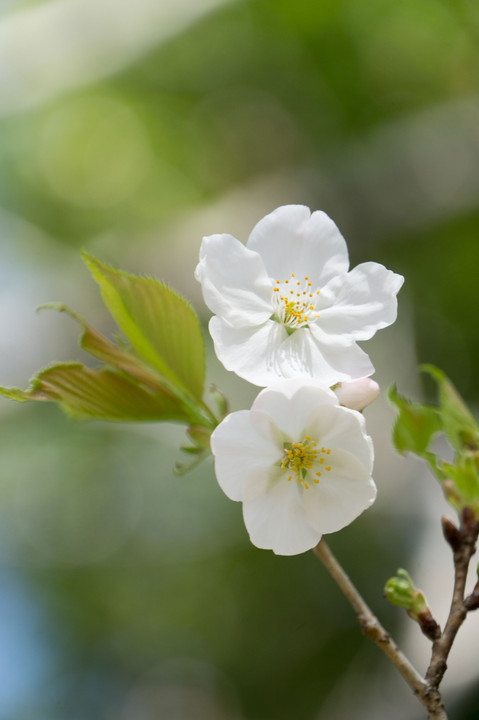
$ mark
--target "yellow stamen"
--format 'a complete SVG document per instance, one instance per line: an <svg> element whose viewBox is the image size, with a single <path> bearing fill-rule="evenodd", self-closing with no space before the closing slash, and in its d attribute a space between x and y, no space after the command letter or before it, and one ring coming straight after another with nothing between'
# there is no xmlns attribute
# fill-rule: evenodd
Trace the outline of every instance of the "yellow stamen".
<svg viewBox="0 0 479 720"><path fill-rule="evenodd" d="M323 457L319 457L318 454L329 454L331 450L324 447L319 450L316 442L312 440L310 435L305 435L303 440L289 443L284 446L284 455L280 466L282 471L289 471L288 482L295 478L305 489L311 488L311 478L314 484L319 484L319 478L322 474L320 470L316 470L317 467L322 465L324 470L331 471L331 466L324 467L325 461ZM313 476L309 475L310 472L315 474Z"/></svg>
<svg viewBox="0 0 479 720"><path fill-rule="evenodd" d="M313 295L312 283L309 279L309 276L305 276L303 281L296 280L296 299L288 298L289 294L294 296L295 291L284 288L286 284L290 286L297 276L292 272L290 278L284 280L276 279L273 290L278 293L273 303L275 309L274 318L278 321L291 328L295 329L309 322L314 318L320 318L319 313L315 313L315 306L312 301L319 292L317 289ZM278 295L281 302L275 302ZM283 294L279 296L282 288ZM288 295L284 294L288 291Z"/></svg>

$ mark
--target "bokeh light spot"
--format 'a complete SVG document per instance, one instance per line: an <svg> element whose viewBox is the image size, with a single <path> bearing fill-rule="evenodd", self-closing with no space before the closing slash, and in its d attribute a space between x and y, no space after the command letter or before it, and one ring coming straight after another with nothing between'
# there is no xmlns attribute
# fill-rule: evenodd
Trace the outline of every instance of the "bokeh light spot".
<svg viewBox="0 0 479 720"><path fill-rule="evenodd" d="M146 131L137 113L126 103L110 96L103 95L78 98L53 110L45 120L38 137L37 156L40 171L49 187L58 196L71 204L99 209L118 204L128 199L146 177L151 166L151 152Z"/></svg>

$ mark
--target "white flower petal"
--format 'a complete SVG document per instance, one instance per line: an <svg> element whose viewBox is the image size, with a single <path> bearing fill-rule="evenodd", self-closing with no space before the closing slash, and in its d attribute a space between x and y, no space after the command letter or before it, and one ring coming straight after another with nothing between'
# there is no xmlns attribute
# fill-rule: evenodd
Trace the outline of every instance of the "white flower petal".
<svg viewBox="0 0 479 720"><path fill-rule="evenodd" d="M296 441L302 438L308 426L308 420L312 413L317 410L318 406L322 408L329 405L338 406L338 399L333 392L321 385L312 383L305 385L303 380L291 379L283 381L275 386L268 387L259 393L252 406L251 413L258 410L263 416L269 416L274 419L275 424L286 436L286 441Z"/></svg>
<svg viewBox="0 0 479 720"><path fill-rule="evenodd" d="M242 501L244 497L245 478L254 478L260 487L266 485L270 472L271 466L279 462L282 456L282 450L257 432L251 421L250 411L239 411L229 415L220 423L211 436L211 446L215 459L215 472L219 485L230 499L237 501Z"/></svg>
<svg viewBox="0 0 479 720"><path fill-rule="evenodd" d="M347 246L343 237L334 222L323 211L310 212L309 208L301 205L286 205L278 208L258 222L251 233L247 243L248 248L257 252L262 256L267 273L274 280L283 280L290 277L292 271L299 277L309 276L320 285L325 285L334 275L347 273L349 265Z"/></svg>
<svg viewBox="0 0 479 720"><path fill-rule="evenodd" d="M308 328L301 328L288 337L287 341L283 344L280 365L283 376L288 377L298 376L315 378L326 385L331 386L338 382L345 381L368 376L374 372L374 368L370 361L369 357L354 341L339 337L329 338L317 324L313 324Z"/></svg>
<svg viewBox="0 0 479 720"><path fill-rule="evenodd" d="M319 485L304 493L304 507L306 516L313 527L322 534L336 532L352 522L356 518L374 502L377 492L374 482L368 472L355 456L345 450L338 450L332 453L331 466L331 471L322 474Z"/></svg>
<svg viewBox="0 0 479 720"><path fill-rule="evenodd" d="M404 281L402 276L386 269L383 265L371 261L359 265L345 275L333 278L324 290L325 297L334 298L330 307L321 309L320 318L317 323L325 333L331 336L343 335L359 340L366 340L372 337L376 331L393 323L397 315L397 300L396 296Z"/></svg>
<svg viewBox="0 0 479 720"><path fill-rule="evenodd" d="M266 273L261 256L247 248L231 235L223 234L203 238L200 253L200 260L195 271L195 278L201 282L204 300L210 310L221 317L227 322L236 326L254 325L261 324L270 317L273 311L271 302L272 284Z"/></svg>
<svg viewBox="0 0 479 720"><path fill-rule="evenodd" d="M209 330L214 342L216 355L227 370L231 370L241 377L256 385L265 386L278 379L281 375L279 364L278 350L287 335L286 328L270 319L262 325L255 327L233 327L226 323L221 318L213 316L210 321Z"/></svg>
<svg viewBox="0 0 479 720"><path fill-rule="evenodd" d="M353 340L337 337L331 340L317 325L298 329L289 336L283 325L270 320L260 326L242 327L233 327L215 315L209 322L209 330L213 340L217 356L225 367L253 384L264 387L276 383L278 379L300 378L320 381L324 385L331 386L338 382L364 377L373 373L374 369L367 354Z"/></svg>
<svg viewBox="0 0 479 720"><path fill-rule="evenodd" d="M314 530L306 519L302 499L303 492L296 481L283 480L277 482L271 486L268 492L252 501L248 501L243 504L243 516L252 543L259 548L272 549L276 554L285 555L291 555L304 552L312 548L319 542L321 534Z"/></svg>
<svg viewBox="0 0 479 720"><path fill-rule="evenodd" d="M306 422L307 431L312 437L316 437L321 444L330 448L332 452L346 450L354 455L370 475L372 471L374 456L371 438L367 435L365 419L359 412L343 407L322 405L312 410Z"/></svg>

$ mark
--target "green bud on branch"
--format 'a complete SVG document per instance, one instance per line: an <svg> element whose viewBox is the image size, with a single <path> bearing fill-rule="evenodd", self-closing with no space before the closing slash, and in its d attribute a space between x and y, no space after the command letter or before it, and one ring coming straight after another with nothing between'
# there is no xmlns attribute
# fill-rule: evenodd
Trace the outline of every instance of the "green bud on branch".
<svg viewBox="0 0 479 720"><path fill-rule="evenodd" d="M388 601L405 609L410 617L418 623L423 633L431 640L437 639L440 635L440 627L434 619L430 611L422 591L416 588L408 572L404 569L398 569L397 575L389 579L385 585L384 594Z"/></svg>

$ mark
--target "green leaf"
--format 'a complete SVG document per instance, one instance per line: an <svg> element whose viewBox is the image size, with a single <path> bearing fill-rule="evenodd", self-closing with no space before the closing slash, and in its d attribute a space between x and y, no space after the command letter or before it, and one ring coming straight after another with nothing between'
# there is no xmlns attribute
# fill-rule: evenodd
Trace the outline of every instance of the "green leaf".
<svg viewBox="0 0 479 720"><path fill-rule="evenodd" d="M111 367L121 370L151 390L168 394L173 398L174 394L167 391L161 381L161 377L128 349L120 347L92 328L84 318L64 304L52 303L38 309L54 309L68 314L82 326L82 335L80 339L80 345L82 349Z"/></svg>
<svg viewBox="0 0 479 720"><path fill-rule="evenodd" d="M104 364L100 368L90 369L80 363L59 363L40 372L31 382L30 388L25 391L15 388L0 388L0 394L18 401L37 400L58 402L73 417L129 421L140 420L170 420L183 422L193 427L208 428L209 433L219 422L202 400L204 373L203 341L199 324L193 311L186 301L164 285L150 278L141 278L109 268L90 256L86 256L86 261L100 285L105 301L127 338L127 342L114 343L95 330L79 315L65 305L55 304L45 306L67 313L82 326L81 347Z"/></svg>
<svg viewBox="0 0 479 720"><path fill-rule="evenodd" d="M460 510L464 507L472 507L475 511L479 509L479 459L476 453L472 454L466 451L465 453L457 453L454 464L443 463L444 471L453 482L455 492L449 500L456 509Z"/></svg>
<svg viewBox="0 0 479 720"><path fill-rule="evenodd" d="M424 404L411 402L398 393L396 386L392 386L389 392L389 399L400 410L393 429L393 439L396 449L402 453L409 451L426 458L431 459L427 449L433 435L442 429L441 418L436 408Z"/></svg>
<svg viewBox="0 0 479 720"><path fill-rule="evenodd" d="M424 365L420 368L436 380L439 390L439 411L444 429L453 447L458 450L466 448L473 450L479 450L479 426L459 394L444 372L432 365Z"/></svg>
<svg viewBox="0 0 479 720"><path fill-rule="evenodd" d="M187 301L161 282L152 278L135 276L112 268L102 263L92 256L84 253L83 257L94 278L99 284L104 302L119 326L137 353L163 377L197 400L202 400L205 371L204 348L201 330L197 317Z"/></svg>
<svg viewBox="0 0 479 720"><path fill-rule="evenodd" d="M91 369L79 363L61 363L42 370L32 381L30 389L23 391L16 388L0 388L0 394L19 401L35 400L57 402L71 416L78 419L99 419L117 421L144 421L165 420L189 422L191 417L178 403L177 399L166 393L152 392L127 376L109 368Z"/></svg>

